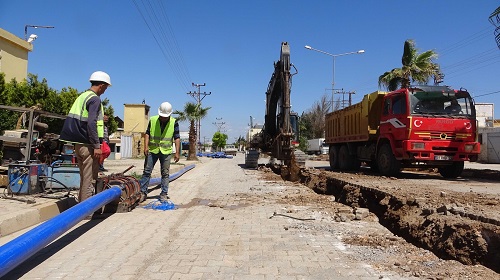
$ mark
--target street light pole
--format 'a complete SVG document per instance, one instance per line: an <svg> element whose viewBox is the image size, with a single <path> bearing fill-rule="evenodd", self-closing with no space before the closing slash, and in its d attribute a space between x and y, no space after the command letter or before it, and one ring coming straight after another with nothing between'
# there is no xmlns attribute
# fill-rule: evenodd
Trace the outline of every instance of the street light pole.
<svg viewBox="0 0 500 280"><path fill-rule="evenodd" d="M332 77L332 95L331 108L333 112L334 93L335 79L335 61L336 57L341 56L343 56L353 54L361 54L365 52L365 50L359 50L354 52L350 52L338 54L333 54L317 49L310 47L312 46L306 45L305 47L306 49L316 51L327 55L332 57L333 58Z"/></svg>
<svg viewBox="0 0 500 280"><path fill-rule="evenodd" d="M35 29L38 28L54 28L54 26L49 26L33 25L25 25L24 32L25 41L27 41L27 35L28 27L35 28Z"/></svg>

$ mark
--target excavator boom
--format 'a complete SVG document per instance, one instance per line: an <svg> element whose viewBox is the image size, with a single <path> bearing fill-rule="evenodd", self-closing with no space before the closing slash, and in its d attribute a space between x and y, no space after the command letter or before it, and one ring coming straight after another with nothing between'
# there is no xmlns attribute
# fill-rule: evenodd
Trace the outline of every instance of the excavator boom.
<svg viewBox="0 0 500 280"><path fill-rule="evenodd" d="M282 42L281 46L280 59L274 63L274 71L269 82L266 94L266 111L264 127L261 133L251 141L251 147L256 148L260 148L262 152L270 154L274 158L288 162L292 159L293 149L292 140L297 140L298 127L297 114L291 112L290 98L291 88L291 79L293 75L290 70L293 66L290 62L290 45L286 42Z"/></svg>

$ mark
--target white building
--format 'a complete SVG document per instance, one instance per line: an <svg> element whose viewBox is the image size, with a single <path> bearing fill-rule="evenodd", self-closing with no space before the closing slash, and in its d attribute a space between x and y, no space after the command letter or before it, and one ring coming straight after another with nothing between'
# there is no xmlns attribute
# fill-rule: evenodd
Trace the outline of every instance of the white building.
<svg viewBox="0 0 500 280"><path fill-rule="evenodd" d="M478 140L481 145L481 151L479 155L479 161L486 163L500 163L500 127L494 127L494 103L476 103L476 116L478 123Z"/></svg>

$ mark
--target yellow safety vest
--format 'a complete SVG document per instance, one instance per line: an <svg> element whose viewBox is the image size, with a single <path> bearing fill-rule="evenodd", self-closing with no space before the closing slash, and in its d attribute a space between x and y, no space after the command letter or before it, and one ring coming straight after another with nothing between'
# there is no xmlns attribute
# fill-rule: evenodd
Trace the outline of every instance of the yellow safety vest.
<svg viewBox="0 0 500 280"><path fill-rule="evenodd" d="M158 115L150 118L150 135L148 148L151 153L157 154L160 152L163 154L167 155L172 153L172 143L174 131L174 127L176 119L171 116L167 125L162 134L159 117Z"/></svg>
<svg viewBox="0 0 500 280"><path fill-rule="evenodd" d="M88 122L88 111L86 107L86 104L89 99L97 95L93 91L89 90L80 95L75 101L72 106L67 116L73 118L80 120L82 122ZM102 103L101 104L101 108L100 113L98 117L97 124L97 130L99 139L104 137L104 113Z"/></svg>

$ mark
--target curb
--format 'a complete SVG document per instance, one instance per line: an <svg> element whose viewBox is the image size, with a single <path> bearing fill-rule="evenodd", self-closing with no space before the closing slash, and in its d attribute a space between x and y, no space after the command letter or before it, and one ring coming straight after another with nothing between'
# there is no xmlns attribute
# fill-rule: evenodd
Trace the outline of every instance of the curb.
<svg viewBox="0 0 500 280"><path fill-rule="evenodd" d="M9 214L0 221L0 237L2 237L45 221L61 213L77 203L73 197L67 197L53 202L51 201L43 203L30 209L22 209Z"/></svg>

